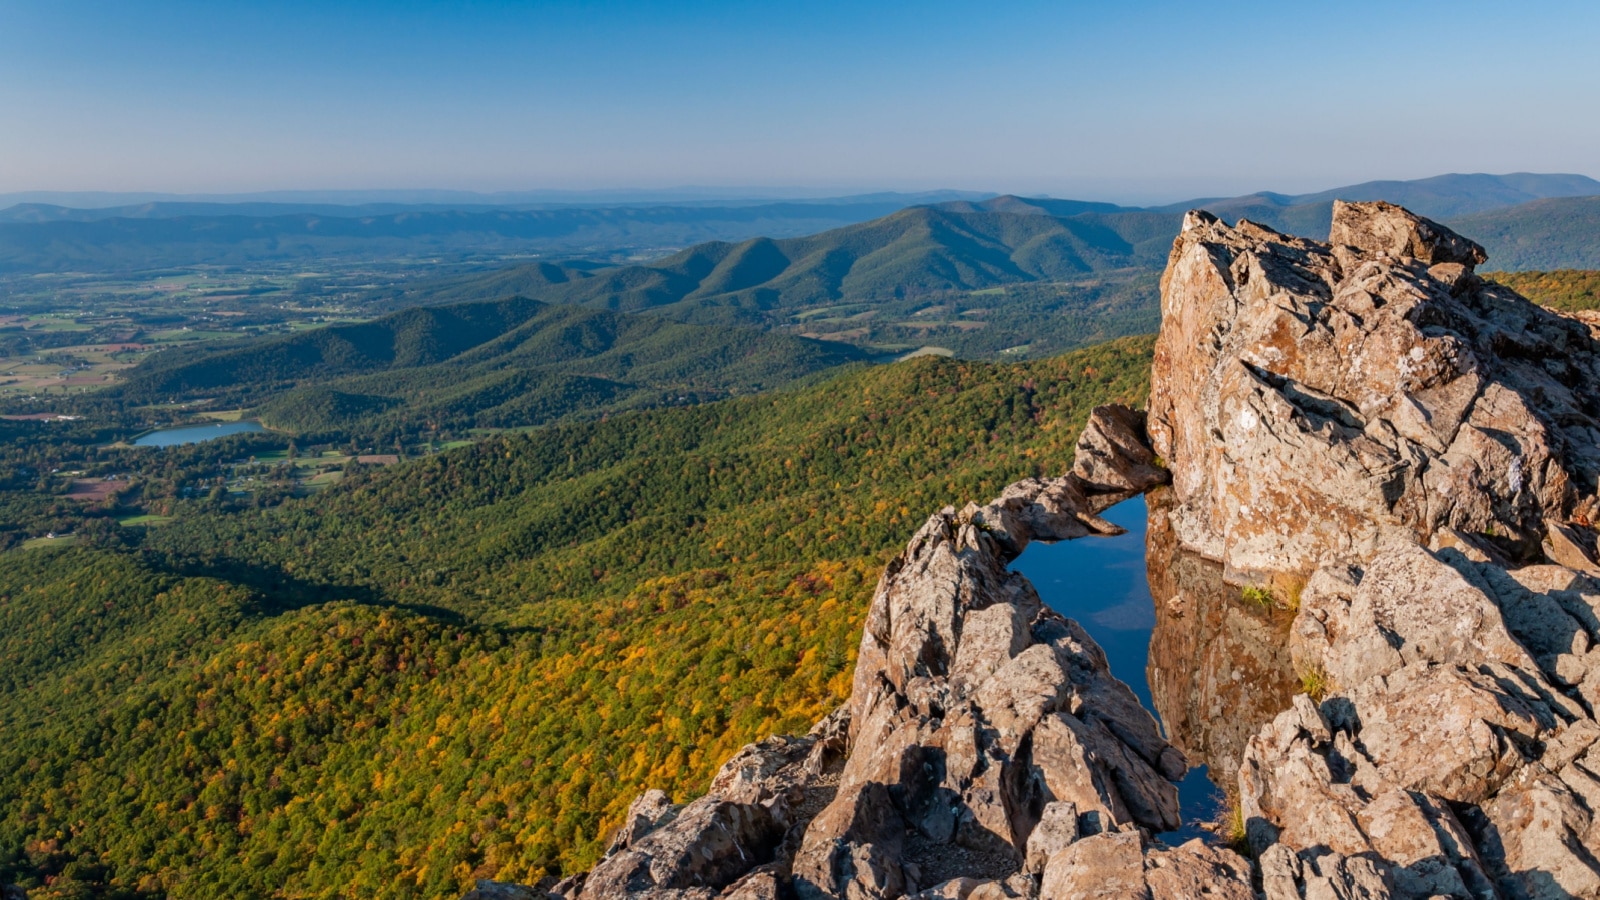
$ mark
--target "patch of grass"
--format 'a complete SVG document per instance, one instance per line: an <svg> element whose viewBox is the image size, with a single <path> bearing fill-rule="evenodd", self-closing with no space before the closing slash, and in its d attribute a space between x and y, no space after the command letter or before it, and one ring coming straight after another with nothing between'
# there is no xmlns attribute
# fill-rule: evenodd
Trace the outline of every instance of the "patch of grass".
<svg viewBox="0 0 1600 900"><path fill-rule="evenodd" d="M1274 606L1276 602L1274 594L1270 588L1254 585L1242 587L1241 596L1244 601L1268 610Z"/></svg>
<svg viewBox="0 0 1600 900"><path fill-rule="evenodd" d="M1227 847L1248 858L1254 858L1254 853L1247 840L1247 831L1241 805L1236 796L1229 796L1226 803L1221 808L1214 832L1221 837Z"/></svg>
<svg viewBox="0 0 1600 900"><path fill-rule="evenodd" d="M77 539L76 535L66 535L54 538L46 537L40 537L27 540L21 544L21 549L28 550L51 548L62 548L70 546L75 543Z"/></svg>
<svg viewBox="0 0 1600 900"><path fill-rule="evenodd" d="M1285 574L1275 579L1275 588L1274 593L1283 607L1292 615L1297 614L1301 606L1302 596L1308 581L1307 577L1297 574Z"/></svg>
<svg viewBox="0 0 1600 900"><path fill-rule="evenodd" d="M1314 665L1302 669L1299 674L1301 691L1306 694L1315 702L1320 704L1333 689L1332 684L1323 668L1319 665Z"/></svg>

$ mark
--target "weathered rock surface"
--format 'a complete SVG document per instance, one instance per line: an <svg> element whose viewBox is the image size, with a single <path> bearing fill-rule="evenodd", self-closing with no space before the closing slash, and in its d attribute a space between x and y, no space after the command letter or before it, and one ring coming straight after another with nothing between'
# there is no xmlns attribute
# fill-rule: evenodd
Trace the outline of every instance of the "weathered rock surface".
<svg viewBox="0 0 1600 900"><path fill-rule="evenodd" d="M1172 501L1160 511L1182 549L1210 558L1233 585L1296 586L1281 615L1293 668L1318 697L1298 696L1250 738L1239 760L1237 797L1266 897L1600 897L1600 780L1596 780L1600 586L1595 580L1595 498L1600 459L1600 347L1589 330L1473 275L1482 248L1433 223L1386 204L1337 204L1330 244L1286 237L1246 222L1231 228L1204 214L1190 214L1163 281L1164 328L1157 348L1149 426L1155 450L1172 466ZM1182 596L1181 582L1156 595Z"/></svg>
<svg viewBox="0 0 1600 900"><path fill-rule="evenodd" d="M1311 571L1323 564L1364 562L1391 531L1410 535L1425 546L1444 529L1483 536L1519 559L1536 558L1550 523L1568 524L1581 498L1593 495L1600 466L1600 364L1588 329L1473 275L1472 263L1482 252L1457 235L1386 204L1338 204L1332 245L1290 238L1244 221L1234 229L1201 212L1188 216L1163 280L1163 328L1156 350L1149 427L1155 451L1169 462L1181 513L1173 521L1185 545L1223 563L1231 575Z"/></svg>
<svg viewBox="0 0 1600 900"><path fill-rule="evenodd" d="M1186 900L1211 896L1220 900L1254 900L1250 866L1240 855L1194 840L1174 849L1150 845L1136 832L1104 833L1083 839L1055 853L1048 862L1040 889L1040 900L1078 900L1085 897L1112 900Z"/></svg>
<svg viewBox="0 0 1600 900"><path fill-rule="evenodd" d="M546 900L554 884L553 880L546 884L532 887L518 884L498 882L490 880L479 880L473 890L464 895L463 900ZM5 894L0 894L0 898L4 898Z"/></svg>

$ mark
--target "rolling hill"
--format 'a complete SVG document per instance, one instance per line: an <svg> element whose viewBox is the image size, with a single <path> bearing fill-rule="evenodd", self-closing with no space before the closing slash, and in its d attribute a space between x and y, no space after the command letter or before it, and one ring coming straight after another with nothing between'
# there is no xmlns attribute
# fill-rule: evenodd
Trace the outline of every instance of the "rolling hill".
<svg viewBox="0 0 1600 900"><path fill-rule="evenodd" d="M366 323L341 325L226 345L206 345L158 354L130 371L122 384L86 402L134 405L206 400L219 407L256 407L266 424L300 433L372 434L536 426L566 417L641 406L684 403L764 390L830 367L866 357L847 345L727 327L687 325L658 318L512 298L502 300L403 310Z"/></svg>
<svg viewBox="0 0 1600 900"><path fill-rule="evenodd" d="M488 299L512 289L555 302L628 311L647 311L683 322L745 325L852 342L882 350L906 350L932 344L973 356L1025 349L1039 356L1155 327L1154 278L1179 217L1175 214L1119 210L1102 205L1003 198L983 203L910 208L873 221L800 238L705 243L648 264L599 269L537 264L419 284L388 294L382 302L396 306Z"/></svg>
<svg viewBox="0 0 1600 900"><path fill-rule="evenodd" d="M193 203L129 208L109 218L77 212L67 220L0 223L0 267L149 266L186 258L228 262L311 260L329 254L434 254L485 257L535 246L554 252L614 251L621 247L671 247L696 238L763 233L740 241L706 240L653 261L621 265L549 260L429 279L405 280L358 296L377 310L522 297L616 312L649 312L681 323L745 327L851 343L875 353L901 353L929 347L967 357L1025 354L1037 357L1157 327L1156 277L1186 208L1200 205L1232 221L1243 216L1286 232L1325 234L1333 198L1385 197L1438 219L1485 244L1497 269L1589 268L1600 264L1600 198L1568 195L1600 191L1600 183L1580 175L1449 175L1409 182L1374 182L1305 195L1259 194L1143 209L1089 202L1008 196L896 208L903 197L868 197L856 202L667 207L416 210L351 217L319 214L196 216ZM50 218L60 210L13 209L13 218ZM348 408L356 400L322 397L323 405ZM829 231L785 237L830 224Z"/></svg>
<svg viewBox="0 0 1600 900"><path fill-rule="evenodd" d="M1455 174L1411 181L1377 181L1299 196L1263 192L1236 198L1211 198L1146 209L1068 200L1002 198L980 202L953 192L866 195L811 201L660 203L520 206L487 204L484 197L466 197L455 203L226 202L168 200L86 209L41 203L20 203L0 212L0 273L141 271L175 266L306 263L314 260L429 258L481 259L512 254L580 255L662 250L715 241L796 237L888 216L913 204L931 205L945 212L1042 215L1068 221L1056 247L1047 239L1036 248L1039 253L1062 252L1065 269L1106 268L1132 256L1134 264L1147 264L1149 254L1140 249L1156 232L1171 233L1176 217L1189 208L1204 207L1231 221L1241 216L1293 233L1325 234L1332 199L1387 199L1439 220L1449 220L1545 199L1600 195L1600 182L1583 176L1520 173L1511 175ZM939 278L922 272L909 256L912 289ZM969 275L959 267L941 273L949 283ZM1032 271L1025 247L1017 271ZM1018 275L1002 264L990 275ZM972 260L981 272L998 261Z"/></svg>
<svg viewBox="0 0 1600 900"><path fill-rule="evenodd" d="M1287 233L1317 236L1328 233L1333 200L1362 201L1382 200L1401 205L1421 215L1443 221L1550 198L1600 196L1600 181L1581 175L1516 173L1508 175L1450 174L1409 181L1373 181L1309 194L1289 195L1264 192L1233 198L1198 200L1164 207L1164 211L1179 212L1199 206L1231 222L1243 217Z"/></svg>

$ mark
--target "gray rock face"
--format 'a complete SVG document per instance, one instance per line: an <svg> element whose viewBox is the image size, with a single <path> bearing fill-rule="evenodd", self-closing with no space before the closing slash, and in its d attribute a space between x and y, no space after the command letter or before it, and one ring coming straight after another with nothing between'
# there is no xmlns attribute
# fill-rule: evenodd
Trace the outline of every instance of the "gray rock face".
<svg viewBox="0 0 1600 900"><path fill-rule="evenodd" d="M1298 695L1249 740L1239 761L1237 797L1266 897L1600 897L1600 780L1596 780L1600 586L1593 579L1600 440L1600 347L1584 325L1545 311L1471 272L1485 258L1481 247L1433 223L1386 204L1337 204L1329 245L1286 237L1243 221L1233 229L1204 214L1190 214L1163 281L1164 328L1157 348L1149 426L1155 449L1172 466L1173 500L1163 513L1182 548L1214 560L1233 584L1298 584L1284 637L1296 670L1317 696Z"/></svg>
<svg viewBox="0 0 1600 900"><path fill-rule="evenodd" d="M490 880L478 880L473 890L464 895L463 900L546 900L550 897L549 888L554 885L536 886L531 887L517 884L498 882ZM7 895L0 893L0 898L10 899Z"/></svg>

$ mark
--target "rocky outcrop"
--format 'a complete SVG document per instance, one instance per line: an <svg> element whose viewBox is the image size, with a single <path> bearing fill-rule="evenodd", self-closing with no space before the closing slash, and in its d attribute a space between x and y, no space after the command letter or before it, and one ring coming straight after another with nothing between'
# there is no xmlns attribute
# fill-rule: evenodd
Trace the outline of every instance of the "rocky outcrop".
<svg viewBox="0 0 1600 900"><path fill-rule="evenodd" d="M717 773L706 796L682 806L650 791L631 807L605 859L590 872L537 891L571 900L641 897L1001 900L1073 898L1600 898L1600 544L1600 349L1585 324L1547 312L1473 273L1485 253L1469 240L1387 203L1339 204L1328 244L1191 212L1166 270L1149 416L1119 406L1095 410L1068 475L1013 483L993 502L934 514L886 570L867 613L850 700L804 737L776 737L744 748ZM1159 611L1149 677L1172 740L1109 671L1104 653L1077 623L1052 611L1008 564L1031 542L1116 533L1100 514L1113 503L1165 483L1150 503L1150 581ZM1255 860L1201 840L1170 847L1157 836L1180 824L1175 783L1190 767L1189 751L1229 788Z"/></svg>
<svg viewBox="0 0 1600 900"><path fill-rule="evenodd" d="M1473 273L1485 254L1470 241L1394 206L1337 203L1330 244L1290 238L1243 221L1232 228L1204 214L1189 215L1163 280L1164 327L1157 347L1149 425L1153 445L1173 470L1170 528L1183 549L1215 561L1225 580L1276 600L1286 624L1284 642L1306 689L1247 741L1239 762L1237 798L1267 897L1600 897L1600 726L1595 725L1600 597L1595 580L1597 483L1600 472L1600 348L1584 325L1546 311Z"/></svg>
<svg viewBox="0 0 1600 900"><path fill-rule="evenodd" d="M1112 677L1102 651L1078 624L1044 607L1029 582L1006 565L1034 539L1055 540L1121 531L1098 517L1105 507L1165 480L1143 438L1143 417L1129 409L1097 409L1081 438L1074 472L1060 479L1021 481L987 506L943 510L920 529L904 553L889 565L868 612L849 703L850 745L835 800L810 823L792 869L799 896L890 897L966 878L977 882L971 889L1015 895L1024 867L1034 872L1082 836L1167 831L1179 825L1175 780L1188 768L1126 685Z"/></svg>
<svg viewBox="0 0 1600 900"><path fill-rule="evenodd" d="M894 898L911 895L984 900L1038 896L1041 882L1069 886L1093 867L1119 864L1131 846L1137 861L1127 875L1146 896L1181 897L1189 885L1249 871L1241 856L1199 845L1167 851L1150 837L1179 826L1176 782L1189 768L1129 688L1112 677L1104 653L1080 626L1045 607L1030 584L1007 566L1030 542L1122 532L1099 516L1109 506L1167 480L1146 439L1143 413L1115 406L1096 409L1081 436L1074 468L1064 477L1019 481L988 505L944 510L929 519L885 571L867 615L850 701L804 737L775 737L742 749L716 774L705 797L676 806L660 791L645 792L631 806L605 858L589 872L541 891L572 900L627 897ZM502 888L485 882L479 895Z"/></svg>

